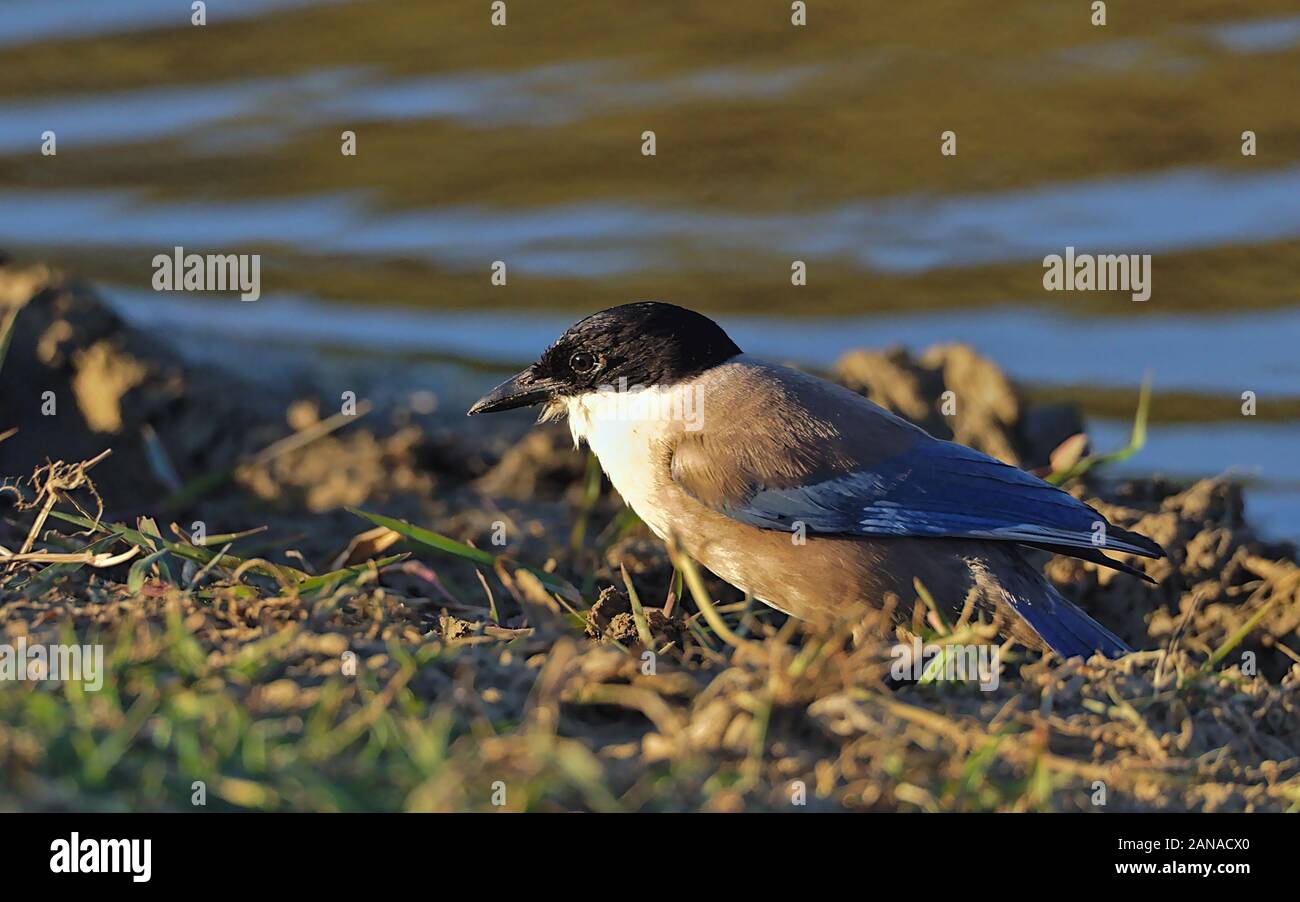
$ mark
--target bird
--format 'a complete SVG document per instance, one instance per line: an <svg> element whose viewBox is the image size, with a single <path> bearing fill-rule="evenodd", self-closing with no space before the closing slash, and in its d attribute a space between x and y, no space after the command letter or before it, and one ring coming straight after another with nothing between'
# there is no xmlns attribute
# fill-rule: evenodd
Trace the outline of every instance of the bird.
<svg viewBox="0 0 1300 902"><path fill-rule="evenodd" d="M585 441L622 499L659 538L680 548L719 578L781 612L824 628L864 619L872 610L888 610L900 621L923 590L952 613L968 605L993 621L1001 635L1032 649L1068 658L1119 657L1132 651L1122 640L1060 594L1031 560L1033 550L1071 556L1148 579L1144 573L1104 552L1159 558L1167 554L1154 540L1111 524L1095 509L1046 481L966 446L937 438L844 386L744 353L719 325L701 313L654 300L602 309L571 326L529 367L491 390L468 409L469 416L541 405L539 422L566 416L576 448Z"/></svg>

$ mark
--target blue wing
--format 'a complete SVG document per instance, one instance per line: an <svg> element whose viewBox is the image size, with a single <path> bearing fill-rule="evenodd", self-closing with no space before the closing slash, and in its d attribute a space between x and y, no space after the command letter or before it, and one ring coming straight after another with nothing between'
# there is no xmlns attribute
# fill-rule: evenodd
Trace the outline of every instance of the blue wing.
<svg viewBox="0 0 1300 902"><path fill-rule="evenodd" d="M838 475L820 482L789 488L761 488L739 505L727 505L721 510L734 519L760 528L788 530L801 521L809 532L846 535L953 537L1008 541L1053 548L1076 548L1096 552L1104 550L1163 558L1163 549L1148 539L1109 524L1100 513L1061 490L1028 473L956 443L930 439L864 469Z"/></svg>

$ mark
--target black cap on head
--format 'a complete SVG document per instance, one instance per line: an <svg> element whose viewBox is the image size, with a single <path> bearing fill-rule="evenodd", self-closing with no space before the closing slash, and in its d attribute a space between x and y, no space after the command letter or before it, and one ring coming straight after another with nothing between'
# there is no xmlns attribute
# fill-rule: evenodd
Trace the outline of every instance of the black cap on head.
<svg viewBox="0 0 1300 902"><path fill-rule="evenodd" d="M740 349L717 324L702 314L677 306L658 302L640 302L613 307L587 317L569 328L532 367L502 385L472 407L470 413L488 412L539 403L556 398L582 394L604 386L648 387L671 384L697 375L742 353Z"/></svg>
<svg viewBox="0 0 1300 902"><path fill-rule="evenodd" d="M742 352L719 326L706 316L678 306L655 302L640 302L614 307L594 314L573 325L542 356L537 365L544 374L569 382L580 391L625 379L629 385L651 386L669 384L698 374Z"/></svg>

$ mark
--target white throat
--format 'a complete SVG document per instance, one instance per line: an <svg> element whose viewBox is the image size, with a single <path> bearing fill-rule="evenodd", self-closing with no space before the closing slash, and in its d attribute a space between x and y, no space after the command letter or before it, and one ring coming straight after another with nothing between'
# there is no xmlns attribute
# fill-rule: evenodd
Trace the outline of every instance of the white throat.
<svg viewBox="0 0 1300 902"><path fill-rule="evenodd" d="M668 526L654 501L657 486L670 476L665 465L664 451L675 443L675 437L686 431L698 431L704 424L701 392L698 384L688 382L665 387L617 389L609 388L566 399L569 424L576 446L584 440L598 457L603 469L622 497L653 530L662 535Z"/></svg>
<svg viewBox="0 0 1300 902"><path fill-rule="evenodd" d="M576 447L585 439L599 455L606 435L624 439L639 435L646 441L675 432L694 432L704 427L703 394L699 383L691 381L664 387L603 387L594 391L565 399L570 428Z"/></svg>

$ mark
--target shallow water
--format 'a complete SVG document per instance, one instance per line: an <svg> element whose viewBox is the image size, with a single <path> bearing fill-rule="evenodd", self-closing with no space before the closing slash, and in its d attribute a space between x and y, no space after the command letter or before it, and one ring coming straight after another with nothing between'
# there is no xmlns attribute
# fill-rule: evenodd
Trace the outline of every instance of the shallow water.
<svg viewBox="0 0 1300 902"><path fill-rule="evenodd" d="M230 0L209 4L207 27L189 25L189 3L0 0L0 247L23 258L51 260L97 282L130 319L182 343L190 354L265 368L267 344L327 374L401 355L388 380L395 389L432 382L452 405L476 394L495 372L528 360L579 314L632 298L655 297L713 311L747 351L822 368L850 347L968 341L1024 383L1081 399L1100 447L1124 444L1139 382L1148 371L1156 388L1150 444L1116 472L1198 476L1232 470L1248 481L1250 512L1272 535L1300 538L1300 287L1300 18L1287 3L1186 1L1163 5L1159 23L1119 14L1097 29L1077 2L1001 3L997 20L967 4L815 6L806 29L788 25L788 4L731 3L621 10L579 1L557 12L510 4L510 25L492 29L485 4L457 7L402 0ZM262 254L262 300L150 292L151 257L180 245L191 251ZM1069 246L1088 253L1152 254L1152 299L1134 304L1127 293L1045 292L1042 259ZM491 261L508 262L508 286L489 284ZM791 260L808 263L808 285L790 286ZM945 128L958 133L958 156L938 153ZM358 156L339 153L342 130L357 132ZM1258 394L1258 416L1239 415L1243 391ZM1244 129L1258 133L1258 155L1240 154ZM640 154L643 130L656 130L657 156ZM44 131L57 134L57 156L39 154Z"/></svg>
<svg viewBox="0 0 1300 902"><path fill-rule="evenodd" d="M229 202L153 202L138 192L0 191L0 207L29 210L27 217L0 224L0 240L12 244L39 242L52 246L188 246L289 244L301 251L409 257L447 266L473 266L487 246L524 274L590 277L657 267L683 267L698 254L719 257L741 250L813 260L833 258L878 271L904 273L1042 258L1070 246L1102 252L1143 254L1300 238L1300 166L1254 174L1187 170L1005 192L937 198L922 195L856 202L799 214L730 213L611 204L556 204L522 212L465 207L384 211L364 195L317 195L277 200L251 199Z"/></svg>

